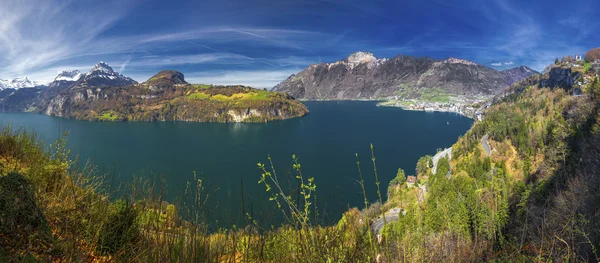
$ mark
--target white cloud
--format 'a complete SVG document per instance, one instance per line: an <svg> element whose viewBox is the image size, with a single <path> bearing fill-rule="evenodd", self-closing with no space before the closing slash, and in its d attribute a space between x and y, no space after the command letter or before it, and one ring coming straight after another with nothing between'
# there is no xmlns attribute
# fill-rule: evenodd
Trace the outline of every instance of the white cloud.
<svg viewBox="0 0 600 263"><path fill-rule="evenodd" d="M505 62L504 65L511 65L515 64L511 61L512 62Z"/></svg>
<svg viewBox="0 0 600 263"><path fill-rule="evenodd" d="M496 63L491 63L492 66L499 67L503 65L503 63L499 62L494 62Z"/></svg>

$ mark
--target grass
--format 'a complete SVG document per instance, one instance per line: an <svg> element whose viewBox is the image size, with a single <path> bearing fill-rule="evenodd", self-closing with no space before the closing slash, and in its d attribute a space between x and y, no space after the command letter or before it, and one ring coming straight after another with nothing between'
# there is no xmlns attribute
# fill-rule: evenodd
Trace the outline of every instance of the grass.
<svg viewBox="0 0 600 263"><path fill-rule="evenodd" d="M245 101L249 100L254 101L265 101L269 99L270 92L262 90L258 90L254 91L237 93L234 93L229 96L222 94L216 94L212 95L202 92L194 92L189 94L187 98L194 99L207 99L219 101L223 102L240 101Z"/></svg>
<svg viewBox="0 0 600 263"><path fill-rule="evenodd" d="M120 119L120 118L119 114L118 114L113 111L106 111L99 115L98 115L97 119L100 121L116 121Z"/></svg>
<svg viewBox="0 0 600 263"><path fill-rule="evenodd" d="M191 84L192 88L197 89L208 89L213 87L213 85L201 84Z"/></svg>
<svg viewBox="0 0 600 263"><path fill-rule="evenodd" d="M189 95L188 94L188 98L193 99L209 99L210 97L211 96L205 93L199 92L195 92L197 93L193 93Z"/></svg>
<svg viewBox="0 0 600 263"><path fill-rule="evenodd" d="M155 81L165 78L165 76L163 75L160 76L154 77L153 76L150 80L149 78L149 82Z"/></svg>

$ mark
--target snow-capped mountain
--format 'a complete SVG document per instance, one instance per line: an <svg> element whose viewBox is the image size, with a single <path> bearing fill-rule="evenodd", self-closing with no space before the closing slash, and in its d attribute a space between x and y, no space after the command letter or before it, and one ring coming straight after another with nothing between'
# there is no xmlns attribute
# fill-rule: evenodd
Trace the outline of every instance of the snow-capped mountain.
<svg viewBox="0 0 600 263"><path fill-rule="evenodd" d="M138 82L132 79L114 71L109 65L104 62L100 62L93 67L89 72L84 75L81 81L81 85L86 86L121 86L130 85Z"/></svg>
<svg viewBox="0 0 600 263"><path fill-rule="evenodd" d="M88 73L82 73L78 70L69 70L60 72L51 84L49 84L50 89L49 92L52 92L56 90L61 90L76 86L124 86L133 84L138 82L130 78L116 72L107 64L104 62L100 62L93 67Z"/></svg>
<svg viewBox="0 0 600 263"><path fill-rule="evenodd" d="M12 80L4 80L0 79L0 90L9 89L31 88L38 86L43 86L44 84L45 83L30 80L26 77L24 78L16 78Z"/></svg>
<svg viewBox="0 0 600 263"><path fill-rule="evenodd" d="M56 81L76 81L80 79L83 75L79 70L72 70L68 71L63 71L53 80Z"/></svg>

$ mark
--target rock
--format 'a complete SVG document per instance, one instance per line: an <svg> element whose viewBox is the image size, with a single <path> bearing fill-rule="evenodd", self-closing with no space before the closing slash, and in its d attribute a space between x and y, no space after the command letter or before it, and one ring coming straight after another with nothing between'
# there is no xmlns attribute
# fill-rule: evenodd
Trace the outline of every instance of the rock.
<svg viewBox="0 0 600 263"><path fill-rule="evenodd" d="M571 68L563 67L553 67L550 71L547 78L543 79L541 85L545 87L549 87L553 88L560 87L566 89L572 88L574 84L577 79L581 78L581 73L577 72L573 72Z"/></svg>

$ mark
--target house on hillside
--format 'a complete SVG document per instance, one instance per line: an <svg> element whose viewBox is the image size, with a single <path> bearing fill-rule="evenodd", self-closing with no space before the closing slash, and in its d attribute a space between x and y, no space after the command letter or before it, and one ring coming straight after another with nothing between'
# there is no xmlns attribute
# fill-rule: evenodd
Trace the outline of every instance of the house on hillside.
<svg viewBox="0 0 600 263"><path fill-rule="evenodd" d="M408 187L412 187L416 184L417 180L417 177L415 176L408 176L407 179L407 185Z"/></svg>

